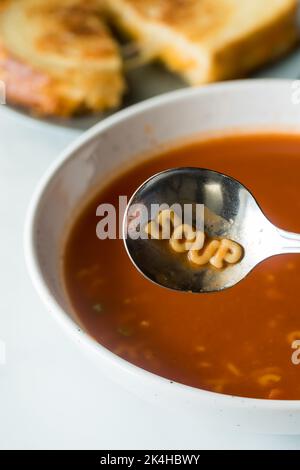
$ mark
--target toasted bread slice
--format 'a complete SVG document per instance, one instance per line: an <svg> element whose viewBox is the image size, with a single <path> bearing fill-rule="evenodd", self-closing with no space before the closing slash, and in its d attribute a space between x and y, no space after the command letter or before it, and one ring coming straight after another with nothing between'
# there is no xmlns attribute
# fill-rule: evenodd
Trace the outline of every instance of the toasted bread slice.
<svg viewBox="0 0 300 470"><path fill-rule="evenodd" d="M119 105L124 89L122 69L122 61L117 45L103 21L103 0L2 0L0 12L0 79L6 83L6 93L9 101L24 106L37 113L47 115L67 116L78 111L86 110L95 112Z"/></svg>
<svg viewBox="0 0 300 470"><path fill-rule="evenodd" d="M180 73L190 84L198 84L242 76L247 72L288 51L296 42L298 35L296 24L296 16L297 0L107 0L111 14L120 27L139 42L142 53L150 58L160 58L172 70Z"/></svg>

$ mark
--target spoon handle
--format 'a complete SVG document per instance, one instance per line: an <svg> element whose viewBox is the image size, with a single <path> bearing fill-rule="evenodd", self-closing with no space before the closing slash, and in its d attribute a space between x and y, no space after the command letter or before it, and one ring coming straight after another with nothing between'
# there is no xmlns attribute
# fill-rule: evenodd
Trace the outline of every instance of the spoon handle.
<svg viewBox="0 0 300 470"><path fill-rule="evenodd" d="M300 253L300 234L293 233L278 229L278 232L280 236L281 242L281 253L285 254L292 253Z"/></svg>

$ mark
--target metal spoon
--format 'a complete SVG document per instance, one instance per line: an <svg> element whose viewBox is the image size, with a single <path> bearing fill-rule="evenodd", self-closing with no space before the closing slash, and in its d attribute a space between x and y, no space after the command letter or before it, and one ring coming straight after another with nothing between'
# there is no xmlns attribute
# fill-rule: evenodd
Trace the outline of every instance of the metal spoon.
<svg viewBox="0 0 300 470"><path fill-rule="evenodd" d="M300 235L284 231L276 227L266 218L252 194L238 181L230 177L211 170L196 168L178 168L165 171L155 175L140 186L130 200L126 210L123 225L123 236L126 249L131 260L138 270L149 280L166 288L181 291L200 293L216 292L232 287L246 277L259 263L275 255L291 253L300 253ZM164 204L171 206L175 204L205 204L204 224L206 233L210 236L230 239L239 243L244 249L244 256L240 262L234 265L229 265L222 270L217 270L208 265L204 267L194 267L182 261L182 257L167 249L165 244L159 240L145 239L133 239L127 235L132 218L131 211L136 204L142 204L146 207L150 215L151 204Z"/></svg>

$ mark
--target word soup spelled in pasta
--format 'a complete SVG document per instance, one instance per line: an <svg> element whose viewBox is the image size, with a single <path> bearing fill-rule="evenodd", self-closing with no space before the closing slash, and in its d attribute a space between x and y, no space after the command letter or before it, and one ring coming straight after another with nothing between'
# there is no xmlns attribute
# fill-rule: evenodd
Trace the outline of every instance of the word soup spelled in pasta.
<svg viewBox="0 0 300 470"><path fill-rule="evenodd" d="M209 264L218 269L224 268L225 264L235 264L239 262L243 255L243 249L239 244L231 240L225 239L209 239L204 232L194 229L190 224L182 224L180 219L174 211L170 210L164 210L159 212L158 216L147 224L145 228L146 233L152 238L159 240L169 238L169 243L172 250L177 253L187 253L188 260L195 265L202 266ZM170 227L172 227L172 233L170 233Z"/></svg>

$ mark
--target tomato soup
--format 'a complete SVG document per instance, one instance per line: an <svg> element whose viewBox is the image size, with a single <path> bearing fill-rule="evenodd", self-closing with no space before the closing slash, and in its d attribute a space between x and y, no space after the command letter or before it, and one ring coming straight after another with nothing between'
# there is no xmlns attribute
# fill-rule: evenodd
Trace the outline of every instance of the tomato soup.
<svg viewBox="0 0 300 470"><path fill-rule="evenodd" d="M271 399L300 399L300 368L295 341L300 340L300 255L277 256L261 264L241 283L226 291L212 294L192 294L169 291L146 280L133 266L127 255L122 240L99 240L96 235L97 222L96 209L102 203L118 204L119 195L131 196L138 186L155 173L174 167L203 167L225 173L239 180L252 191L266 214L274 224L287 230L300 233L300 135L270 134L225 136L183 145L138 163L124 173L117 174L87 206L71 229L66 246L64 261L64 275L67 292L77 316L88 333L104 346L131 363L171 380L202 389L238 396Z"/></svg>

